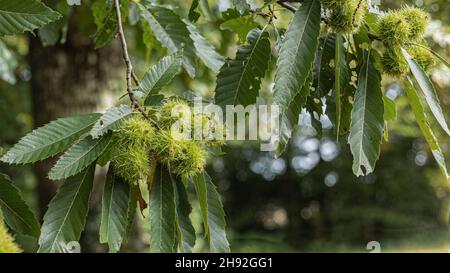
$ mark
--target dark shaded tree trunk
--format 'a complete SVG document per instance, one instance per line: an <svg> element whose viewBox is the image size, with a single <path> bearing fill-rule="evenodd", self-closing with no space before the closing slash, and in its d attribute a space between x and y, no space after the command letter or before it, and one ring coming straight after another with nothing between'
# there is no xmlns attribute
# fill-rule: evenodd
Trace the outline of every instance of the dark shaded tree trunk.
<svg viewBox="0 0 450 273"><path fill-rule="evenodd" d="M32 75L31 83L32 93L32 102L35 127L41 126L57 118L94 111L101 108L102 99L109 88L120 76L123 71L121 49L117 41L106 47L95 51L92 38L88 35L94 33L94 27L90 34L85 29L81 30L81 13L86 13L88 7L79 7L70 18L66 43L44 48L37 37L30 37L30 45L29 62ZM46 211L48 204L55 192L56 186L55 182L47 180L47 174L55 159L51 159L37 164L35 168L38 180L38 191L39 207L41 214Z"/></svg>

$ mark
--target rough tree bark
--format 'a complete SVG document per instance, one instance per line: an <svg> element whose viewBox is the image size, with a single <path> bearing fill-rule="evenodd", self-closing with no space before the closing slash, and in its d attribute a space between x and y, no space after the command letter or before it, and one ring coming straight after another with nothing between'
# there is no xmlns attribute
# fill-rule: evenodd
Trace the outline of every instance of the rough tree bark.
<svg viewBox="0 0 450 273"><path fill-rule="evenodd" d="M67 39L65 43L49 47L43 47L39 39L35 37L30 37L30 47L29 62L32 75L31 83L32 93L32 102L35 127L41 126L56 118L94 111L101 107L102 98L109 86L121 76L124 70L120 45L115 40L111 45L95 51L92 39L86 31L80 29L80 13L88 11L77 8L69 21ZM45 212L48 204L55 192L56 186L55 182L47 180L47 173L55 159L51 159L35 165L35 169L38 180L38 193L40 212Z"/></svg>

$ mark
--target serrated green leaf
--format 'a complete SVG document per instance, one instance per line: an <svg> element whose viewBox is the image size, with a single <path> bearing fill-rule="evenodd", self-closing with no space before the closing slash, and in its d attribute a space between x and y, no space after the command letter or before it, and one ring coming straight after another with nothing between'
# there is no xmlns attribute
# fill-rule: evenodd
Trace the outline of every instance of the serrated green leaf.
<svg viewBox="0 0 450 273"><path fill-rule="evenodd" d="M373 172L377 159L378 161L380 150L380 144L382 139L384 127L384 108L381 87L381 78L378 72L370 61L369 54L365 52L366 57L358 76L358 85L353 106L351 117L350 135L348 140L353 157L353 171L356 176L365 175Z"/></svg>
<svg viewBox="0 0 450 273"><path fill-rule="evenodd" d="M364 61L364 49L368 50L370 43L371 45L371 41L369 37L369 30L365 27L367 26L361 25L357 32L353 34L354 48L355 46L357 58L359 63L363 63Z"/></svg>
<svg viewBox="0 0 450 273"><path fill-rule="evenodd" d="M435 51L428 47L421 44L413 43L413 45L420 47L430 52L431 53L443 63L446 67L450 69L450 64L445 58Z"/></svg>
<svg viewBox="0 0 450 273"><path fill-rule="evenodd" d="M0 79L1 79L11 84L16 84L15 69L16 69L18 64L16 59L12 52L7 47L0 39L0 61L1 59L0 66Z"/></svg>
<svg viewBox="0 0 450 273"><path fill-rule="evenodd" d="M95 22L97 27L97 31L94 35L95 48L98 49L103 47L110 43L114 37L118 30L118 25L117 16L115 8L113 1L97 0L91 7ZM120 0L121 5L120 6L121 11L122 21L124 21L128 13L128 2Z"/></svg>
<svg viewBox="0 0 450 273"><path fill-rule="evenodd" d="M130 184L126 181L114 174L114 170L112 166L109 167L104 189L102 201L102 212L100 228L100 243L108 243L109 248L109 252L114 253L120 250L121 244L125 239L130 225L136 210L137 196L135 189L137 187L130 187Z"/></svg>
<svg viewBox="0 0 450 273"><path fill-rule="evenodd" d="M91 130L90 135L95 139L105 134L110 131L119 129L121 125L124 121L132 116L133 112L130 106L126 105L121 105L117 107L112 107L107 110L106 111L95 124Z"/></svg>
<svg viewBox="0 0 450 273"><path fill-rule="evenodd" d="M313 72L313 85L315 89L317 96L321 97L327 95L333 88L333 82L335 75L334 68L330 65L332 61L335 57L335 35L329 32L326 36L320 39L318 48L315 60Z"/></svg>
<svg viewBox="0 0 450 273"><path fill-rule="evenodd" d="M284 152L287 144L292 135L292 133L298 124L299 120L299 116L301 112L302 108L305 104L310 93L310 77L306 84L303 87L290 101L287 106L283 109L281 113L280 134L276 155L279 156Z"/></svg>
<svg viewBox="0 0 450 273"><path fill-rule="evenodd" d="M396 119L397 115L396 106L394 101L389 98L385 96L383 96L384 108L384 119L387 121L392 121Z"/></svg>
<svg viewBox="0 0 450 273"><path fill-rule="evenodd" d="M221 12L221 18L225 21L232 19L234 19L242 16L236 8L229 7L229 8L224 11Z"/></svg>
<svg viewBox="0 0 450 273"><path fill-rule="evenodd" d="M21 195L19 189L14 186L12 181L5 175L0 173L0 207L3 213L4 219L7 225L13 230L18 233L29 235L33 237L38 238L40 233L40 226L33 212L31 211Z"/></svg>
<svg viewBox="0 0 450 273"><path fill-rule="evenodd" d="M109 145L102 154L97 160L97 163L98 165L103 167L107 165L109 161L113 158L114 154L112 147L114 145Z"/></svg>
<svg viewBox="0 0 450 273"><path fill-rule="evenodd" d="M205 172L196 175L193 179L195 188L200 205L206 236L208 240L211 252L216 253L225 253L230 252L229 244L226 235L225 226L226 228L225 215L219 194L217 191L208 174Z"/></svg>
<svg viewBox="0 0 450 273"><path fill-rule="evenodd" d="M92 163L98 159L111 143L111 134L109 134L97 139L94 139L89 135L77 143L72 146L65 154L63 154L50 171L48 175L50 180L55 180L64 179L80 172L90 165Z"/></svg>
<svg viewBox="0 0 450 273"><path fill-rule="evenodd" d="M0 160L6 163L13 164L21 164L32 163L55 155L63 151L67 148L84 133L90 130L93 125L99 118L101 114L87 114L89 115L84 115L59 119L39 128L35 129L24 137L5 154Z"/></svg>
<svg viewBox="0 0 450 273"><path fill-rule="evenodd" d="M95 49L97 49L101 48L105 46L110 42L111 42L114 36L117 32L118 26L116 15L113 8L110 8L107 17L104 19L105 21L102 26L103 27L98 28L96 33L94 35Z"/></svg>
<svg viewBox="0 0 450 273"><path fill-rule="evenodd" d="M196 238L195 235L195 231L188 214L192 213L191 212L191 206L189 203L185 187L181 180L177 178L172 176L173 180L172 179L176 193L176 217L178 238L179 244L179 248L180 252L185 253L191 253L195 243Z"/></svg>
<svg viewBox="0 0 450 273"><path fill-rule="evenodd" d="M336 117L336 136L338 140L341 130L342 108L343 105L341 101L343 93L343 91L350 79L350 76L346 59L345 55L344 40L341 33L336 33L335 48L335 76L334 87L335 95Z"/></svg>
<svg viewBox="0 0 450 273"><path fill-rule="evenodd" d="M193 22L196 22L199 18L201 14L197 11L197 9L199 5L199 0L193 0L190 7L188 15L188 19Z"/></svg>
<svg viewBox="0 0 450 273"><path fill-rule="evenodd" d="M433 132L427 120L427 117L425 111L418 94L414 87L412 82L409 76L404 82L407 95L412 109L416 117L419 126L424 136L441 171L444 176L448 179L450 178L449 174L446 167L445 158L439 145L438 141Z"/></svg>
<svg viewBox="0 0 450 273"><path fill-rule="evenodd" d="M165 95L151 95L146 98L145 103L146 106L161 106L165 97L163 96Z"/></svg>
<svg viewBox="0 0 450 273"><path fill-rule="evenodd" d="M191 78L195 77L195 50L194 43L190 37L190 34L186 25L179 16L175 14L171 9L153 5L143 5L138 3L141 16L151 27L158 41L172 53L176 52L183 49L183 66L190 76Z"/></svg>
<svg viewBox="0 0 450 273"><path fill-rule="evenodd" d="M97 28L97 30L104 26L104 22L105 24L105 19L110 12L112 7L113 7L113 1L106 0L108 1L100 0L96 0L92 3L91 8L92 14L94 18L94 22Z"/></svg>
<svg viewBox="0 0 450 273"><path fill-rule="evenodd" d="M50 203L47 211L44 216L44 222L41 230L41 234L39 240L39 247L38 252L49 253L56 253L67 252L71 242L76 242L80 239L81 233L84 228L88 211L90 195L93 187L93 183L95 168L95 163L84 171L66 180L59 189L56 195Z"/></svg>
<svg viewBox="0 0 450 273"><path fill-rule="evenodd" d="M261 81L265 74L268 67L271 51L269 37L268 33L255 28L248 35L247 40L247 44L238 47L235 60L227 59L220 71L217 77L217 86L215 92L215 103L223 107L227 105L236 105L240 104L244 106L255 103L259 92Z"/></svg>
<svg viewBox="0 0 450 273"><path fill-rule="evenodd" d="M244 16L230 19L224 22L220 25L220 29L223 30L228 30L237 34L239 39L240 44L241 43L245 43L246 38L248 33L253 29L257 27L258 25L254 20L253 15L248 15Z"/></svg>
<svg viewBox="0 0 450 273"><path fill-rule="evenodd" d="M432 50L429 51L442 62L446 67L450 69L450 63L443 57L436 52Z"/></svg>
<svg viewBox="0 0 450 273"><path fill-rule="evenodd" d="M183 20L185 23L190 33L190 37L193 41L197 56L201 59L204 64L214 72L218 72L224 63L224 58L219 54L211 43L204 37L201 34L195 25L186 20Z"/></svg>
<svg viewBox="0 0 450 273"><path fill-rule="evenodd" d="M143 92L146 99L150 96L157 95L160 90L171 82L174 77L179 73L181 67L182 61L182 50L171 55L165 57L160 60L147 71L141 82L139 89L142 93Z"/></svg>
<svg viewBox="0 0 450 273"><path fill-rule="evenodd" d="M162 253L167 252L173 252L175 244L176 228L175 202L174 191L171 175L166 168L161 165L157 166L150 194L149 207L150 239L150 252Z"/></svg>
<svg viewBox="0 0 450 273"><path fill-rule="evenodd" d="M54 11L46 6L41 2L36 0L22 0L18 1L6 0L0 0L0 36L24 33L26 31L31 31L47 24L60 18L61 16L58 12Z"/></svg>
<svg viewBox="0 0 450 273"><path fill-rule="evenodd" d="M313 64L317 49L320 26L321 7L319 0L306 0L296 12L290 24L283 41L282 42L277 63L277 69L274 86L274 103L278 105L283 112L290 102L302 88L305 84Z"/></svg>
<svg viewBox="0 0 450 273"><path fill-rule="evenodd" d="M231 0L231 4L238 10L241 15L250 10L250 6L247 2L246 0Z"/></svg>
<svg viewBox="0 0 450 273"><path fill-rule="evenodd" d="M415 60L411 58L411 57L402 47L402 52L409 65L411 72L423 93L426 101L431 111L438 122L445 132L450 136L450 131L447 124L441 107L440 102L435 89L431 81L425 72Z"/></svg>
<svg viewBox="0 0 450 273"><path fill-rule="evenodd" d="M341 118L340 135L344 135L348 133L350 128L351 120L351 114L353 107L352 100L355 93L356 88L353 86L349 84L347 84L344 91L343 98L341 101L342 107Z"/></svg>

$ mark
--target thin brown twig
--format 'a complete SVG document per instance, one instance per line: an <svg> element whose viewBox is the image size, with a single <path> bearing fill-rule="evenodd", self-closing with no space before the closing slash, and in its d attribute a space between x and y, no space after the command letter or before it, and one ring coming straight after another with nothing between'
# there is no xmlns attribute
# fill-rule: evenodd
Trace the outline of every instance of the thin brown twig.
<svg viewBox="0 0 450 273"><path fill-rule="evenodd" d="M148 116L144 109L140 106L134 94L132 84L132 78L138 86L139 85L139 81L134 71L129 55L127 47L127 43L126 41L122 23L121 15L120 6L119 0L114 0L115 9L117 18L118 26L118 32L122 47L123 54L123 58L127 68L126 72L127 92L131 102L132 109L137 109L144 117L148 121L157 128L159 127L156 122Z"/></svg>
<svg viewBox="0 0 450 273"><path fill-rule="evenodd" d="M134 71L134 70L133 68L132 73L131 75L136 85L140 85L140 82L137 76Z"/></svg>

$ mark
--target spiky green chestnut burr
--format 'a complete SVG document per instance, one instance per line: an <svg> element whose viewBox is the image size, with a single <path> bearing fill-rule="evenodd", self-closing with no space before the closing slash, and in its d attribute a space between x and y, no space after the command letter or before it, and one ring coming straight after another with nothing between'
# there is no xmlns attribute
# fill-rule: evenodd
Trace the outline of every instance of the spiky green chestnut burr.
<svg viewBox="0 0 450 273"><path fill-rule="evenodd" d="M3 221L2 217L0 215L0 253L18 253L22 252L22 251L18 245L14 242L14 238L13 237L8 231L6 226Z"/></svg>
<svg viewBox="0 0 450 273"><path fill-rule="evenodd" d="M348 0L344 1L340 0L334 0L332 1L324 1L323 6L328 10L329 14L327 24L334 32L348 33L356 31L360 26L368 9L367 0Z"/></svg>
<svg viewBox="0 0 450 273"><path fill-rule="evenodd" d="M407 62L403 56L399 48L387 48L381 59L382 66L383 68L383 72L389 75L396 77L404 76L405 74L409 72L409 66Z"/></svg>
<svg viewBox="0 0 450 273"><path fill-rule="evenodd" d="M348 1L346 0L322 0L320 1L323 7L327 9L333 9L346 3Z"/></svg>
<svg viewBox="0 0 450 273"><path fill-rule="evenodd" d="M182 143L180 153L170 160L170 168L174 173L186 178L194 176L197 172L202 172L206 163L207 152L203 148L199 143L190 141Z"/></svg>
<svg viewBox="0 0 450 273"><path fill-rule="evenodd" d="M409 24L402 14L396 11L394 12L390 12L384 15L379 19L378 24L378 33L384 44L388 46L401 46L409 42L410 27Z"/></svg>
<svg viewBox="0 0 450 273"><path fill-rule="evenodd" d="M428 71L436 65L436 62L434 57L432 53L428 50L419 46L414 46L409 50L408 51L409 53L425 71Z"/></svg>
<svg viewBox="0 0 450 273"><path fill-rule="evenodd" d="M201 145L200 143L190 140L178 140L172 137L170 131L164 130L158 131L153 139L152 148L160 162L168 166L172 172L183 177L189 177L203 170L206 162L207 153Z"/></svg>
<svg viewBox="0 0 450 273"><path fill-rule="evenodd" d="M141 180L146 178L150 173L151 167L150 169L149 151L144 149L139 146L117 146L113 152L113 156L110 163L114 166L115 173L126 181L132 184L137 184Z"/></svg>
<svg viewBox="0 0 450 273"><path fill-rule="evenodd" d="M135 184L146 177L151 174L151 162L150 145L155 134L155 130L150 123L140 116L135 116L125 121L120 129L114 134L115 144L112 148L112 153L111 163L115 169L115 173L131 184Z"/></svg>
<svg viewBox="0 0 450 273"><path fill-rule="evenodd" d="M190 107L185 100L177 99L169 99L162 105L160 109L159 126L164 129L170 129L173 124L177 121L184 117L184 115L193 115ZM178 115L174 115L171 113L178 113Z"/></svg>
<svg viewBox="0 0 450 273"><path fill-rule="evenodd" d="M423 37L425 33L427 26L429 22L429 16L426 12L419 8L406 6L399 12L404 18L409 25L409 35L408 37L411 42L419 42Z"/></svg>
<svg viewBox="0 0 450 273"><path fill-rule="evenodd" d="M194 125L201 125L202 131L201 130L202 137L201 135L202 142L209 146L218 147L225 145L226 135L226 127L216 119L212 118L212 117L203 113L199 113L194 116ZM195 137L195 131L194 126L192 129ZM193 139L200 139L197 135L197 137Z"/></svg>
<svg viewBox="0 0 450 273"><path fill-rule="evenodd" d="M115 135L116 142L120 145L139 145L148 147L152 141L150 140L154 133L155 129L149 122L139 115L136 115L124 121L121 127Z"/></svg>

